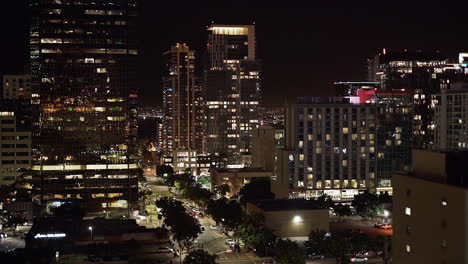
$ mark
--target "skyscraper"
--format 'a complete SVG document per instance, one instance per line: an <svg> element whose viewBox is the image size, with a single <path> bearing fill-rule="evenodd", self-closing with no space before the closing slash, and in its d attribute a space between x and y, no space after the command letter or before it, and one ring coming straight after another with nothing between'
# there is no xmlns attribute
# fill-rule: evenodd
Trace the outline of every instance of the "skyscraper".
<svg viewBox="0 0 468 264"><path fill-rule="evenodd" d="M207 103L206 111L207 117L205 133L206 143L206 149L208 153L227 157L229 163L242 163L242 155L250 152L252 128L258 126L259 118L257 109L261 95L261 65L256 55L255 32L255 25L214 25L208 26L208 38L207 49L208 63L205 70L205 95Z"/></svg>
<svg viewBox="0 0 468 264"><path fill-rule="evenodd" d="M194 150L201 151L202 147L203 133L203 129L202 125L204 116L202 106L203 101L202 95L201 84L195 75L195 53L185 44L181 44L177 43L164 53L165 67L165 72L163 78L163 108L164 114L162 140L162 148L167 154L172 155L172 150Z"/></svg>
<svg viewBox="0 0 468 264"><path fill-rule="evenodd" d="M33 198L43 206L69 201L79 202L89 210L102 210L102 208L125 207L136 201L138 192L137 177L139 172L136 157L137 115L136 58L138 53L135 33L137 10L137 0L88 0L80 1L58 0L31 0L30 51L31 73L34 82L40 83L38 91L33 91L40 99L40 115L33 128L33 167L23 178L31 181Z"/></svg>

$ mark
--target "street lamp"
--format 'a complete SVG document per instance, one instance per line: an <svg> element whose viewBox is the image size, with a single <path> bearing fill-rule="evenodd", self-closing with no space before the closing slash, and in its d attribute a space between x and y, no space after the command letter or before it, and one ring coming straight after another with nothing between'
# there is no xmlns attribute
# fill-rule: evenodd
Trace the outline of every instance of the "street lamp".
<svg viewBox="0 0 468 264"><path fill-rule="evenodd" d="M94 227L90 226L88 228L90 231L91 236L91 240L93 240L93 228Z"/></svg>
<svg viewBox="0 0 468 264"><path fill-rule="evenodd" d="M387 218L389 217L390 213L388 210L384 210L384 213L385 223L388 223L388 219Z"/></svg>

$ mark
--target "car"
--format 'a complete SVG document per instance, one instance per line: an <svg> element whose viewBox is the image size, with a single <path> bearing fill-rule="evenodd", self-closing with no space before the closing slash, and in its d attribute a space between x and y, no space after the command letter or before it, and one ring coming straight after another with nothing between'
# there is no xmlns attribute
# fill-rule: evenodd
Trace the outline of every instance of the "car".
<svg viewBox="0 0 468 264"><path fill-rule="evenodd" d="M231 239L226 239L225 243L226 245L230 245L235 242Z"/></svg>
<svg viewBox="0 0 468 264"><path fill-rule="evenodd" d="M385 224L381 225L380 229L392 229L392 225L390 224Z"/></svg>
<svg viewBox="0 0 468 264"><path fill-rule="evenodd" d="M171 248L167 247L161 247L157 249L157 253L172 253L175 251Z"/></svg>
<svg viewBox="0 0 468 264"><path fill-rule="evenodd" d="M2 232L1 234L0 232L0 238L7 238L8 237L7 234Z"/></svg>
<svg viewBox="0 0 468 264"><path fill-rule="evenodd" d="M354 263L366 262L369 260L365 257L360 257L357 256L353 257L349 260Z"/></svg>
<svg viewBox="0 0 468 264"><path fill-rule="evenodd" d="M313 260L322 259L324 258L324 255L320 253L313 253L308 255L309 259Z"/></svg>
<svg viewBox="0 0 468 264"><path fill-rule="evenodd" d="M375 223L374 226L376 228L381 228L383 224L384 223L379 222L377 223Z"/></svg>
<svg viewBox="0 0 468 264"><path fill-rule="evenodd" d="M377 256L378 254L374 251L362 251L358 253L357 252L356 257L367 258L372 258Z"/></svg>
<svg viewBox="0 0 468 264"><path fill-rule="evenodd" d="M210 225L210 229L212 229L216 230L218 228L214 225Z"/></svg>

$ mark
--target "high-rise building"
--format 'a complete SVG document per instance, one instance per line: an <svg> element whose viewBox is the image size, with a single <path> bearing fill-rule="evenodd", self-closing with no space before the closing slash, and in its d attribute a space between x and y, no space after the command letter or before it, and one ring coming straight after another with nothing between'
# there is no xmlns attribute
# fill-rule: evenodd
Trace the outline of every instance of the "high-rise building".
<svg viewBox="0 0 468 264"><path fill-rule="evenodd" d="M32 90L31 77L30 75L3 75L3 99L30 99L32 94Z"/></svg>
<svg viewBox="0 0 468 264"><path fill-rule="evenodd" d="M137 55L136 30L137 0L50 1L42 0L31 0L30 55L32 81L40 83L37 92L40 102L40 118L33 123L33 165L30 171L23 176L31 181L33 198L44 207L70 201L81 203L89 210L102 210L102 208L124 207L128 208L137 201L138 187L137 177L140 172L136 157L137 117L136 101L138 96L136 82L136 61Z"/></svg>
<svg viewBox="0 0 468 264"><path fill-rule="evenodd" d="M228 157L228 163L242 163L242 156L250 152L252 129L258 125L259 121L258 107L261 94L261 65L256 55L255 30L255 25L210 25L208 29L208 36L207 51L208 61L205 71L205 90L204 95L207 104L206 108L205 151L211 154Z"/></svg>
<svg viewBox="0 0 468 264"><path fill-rule="evenodd" d="M10 185L14 183L17 177L22 174L22 169L28 169L31 165L31 131L21 124L21 121L17 119L14 112L5 112L0 110L0 181L0 185ZM16 121L20 121L18 125Z"/></svg>
<svg viewBox="0 0 468 264"><path fill-rule="evenodd" d="M414 150L413 155L413 171L405 173L395 173L394 178L393 209L393 240L392 244L393 262L401 264L420 263L468 263L468 221L466 213L468 206L468 182L466 178L465 168L468 161L468 153L464 151L434 151Z"/></svg>
<svg viewBox="0 0 468 264"><path fill-rule="evenodd" d="M467 115L468 107L468 90L465 82L463 86L458 89L452 84L450 90L442 90L440 94L436 94L432 96L432 103L435 107L435 123L434 144L434 148L445 150L464 149L468 148L468 113Z"/></svg>
<svg viewBox="0 0 468 264"><path fill-rule="evenodd" d="M203 101L202 94L202 87L200 82L195 75L195 52L189 49L188 45L178 43L170 47L170 50L164 53L165 67L166 71L163 77L163 109L164 113L163 128L161 147L166 154L171 155L173 150L190 150L201 151L203 140L203 121L204 117L202 105Z"/></svg>
<svg viewBox="0 0 468 264"><path fill-rule="evenodd" d="M439 93L444 89L448 89L451 83L466 80L468 76L466 71L464 62L466 54L460 54L459 58L459 62L452 62L445 56L437 52L393 52L389 52L384 49L383 53L378 55L373 59L369 61L369 80L379 82L383 90L408 90L414 92L414 97L413 144L414 148L432 148L434 143L434 108L431 102L431 95Z"/></svg>
<svg viewBox="0 0 468 264"><path fill-rule="evenodd" d="M286 123L286 139L294 142L295 153L289 155L289 189L291 197L302 197L307 198L316 197L326 194L336 200L345 199L352 199L359 191L368 189L381 192L391 192L391 173L395 170L408 170L411 161L410 157L412 128L411 95L403 92L383 93L371 89L358 91L358 95L346 97L316 98L300 98L297 104L288 108L290 113L286 117L293 120Z"/></svg>

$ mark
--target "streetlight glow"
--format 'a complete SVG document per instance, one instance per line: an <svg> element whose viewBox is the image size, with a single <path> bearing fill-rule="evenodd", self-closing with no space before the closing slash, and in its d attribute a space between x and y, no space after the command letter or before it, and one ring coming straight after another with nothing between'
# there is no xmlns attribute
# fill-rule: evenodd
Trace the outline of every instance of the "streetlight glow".
<svg viewBox="0 0 468 264"><path fill-rule="evenodd" d="M296 215L295 217L294 215L293 222L297 224L298 223L302 223L303 220L301 216Z"/></svg>
<svg viewBox="0 0 468 264"><path fill-rule="evenodd" d="M384 217L388 217L390 214L391 213L387 210L384 210Z"/></svg>

